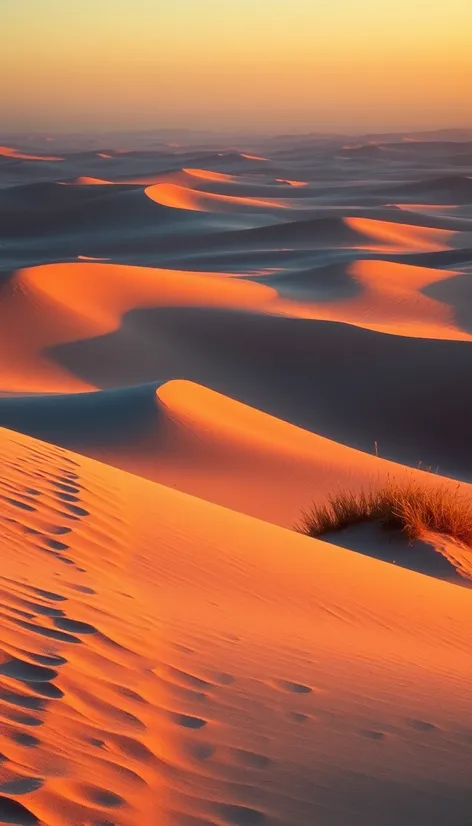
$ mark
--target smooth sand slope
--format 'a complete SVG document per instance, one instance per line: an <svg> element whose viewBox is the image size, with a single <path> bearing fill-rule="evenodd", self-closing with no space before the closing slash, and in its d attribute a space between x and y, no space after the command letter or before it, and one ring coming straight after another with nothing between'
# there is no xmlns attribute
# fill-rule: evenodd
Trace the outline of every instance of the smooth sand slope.
<svg viewBox="0 0 472 826"><path fill-rule="evenodd" d="M0 815L11 823L78 824L247 824L361 824L437 826L466 823L472 802L470 784L472 688L468 654L472 604L469 591L309 539L126 474L4 429L0 434L3 565L1 587L3 661L0 666L1 736L2 765Z"/></svg>
<svg viewBox="0 0 472 826"><path fill-rule="evenodd" d="M63 157L41 154L33 154L25 152L13 147L2 145L0 148L0 156L17 160L48 161L62 161Z"/></svg>
<svg viewBox="0 0 472 826"><path fill-rule="evenodd" d="M461 273L375 260L359 260L337 272L325 270L327 290L334 277L352 285L353 296L336 300L336 285L329 301L323 294L323 281L317 278L317 271L295 272L290 280L280 271L251 281L225 277L225 273L205 273L133 267L84 260L71 264L53 264L17 271L4 286L0 309L4 357L0 376L2 391L28 391L81 390L94 385L68 374L54 363L47 351L61 344L95 338L111 333L122 326L125 314L149 308L189 308L194 307L256 312L266 315L341 322L372 330L419 338L470 340L470 334L456 325L452 305L424 295L425 288L448 279L452 281ZM143 341L153 334L149 328L140 337ZM23 326L28 327L28 337L23 334Z"/></svg>
<svg viewBox="0 0 472 826"><path fill-rule="evenodd" d="M464 316L466 305L455 285L464 283L463 273L375 260L361 260L351 264L295 273L291 281L277 273L248 280L219 273L203 273L128 266L87 261L39 266L15 272L3 286L0 308L2 345L0 423L98 456L92 406L109 418L110 438L124 405L129 410L137 385L151 384L135 411L149 424L148 410L157 384L182 377L303 427L372 453L377 441L382 456L415 464L420 461L468 479L468 453L463 449L470 436L471 409L469 331L456 322L456 313ZM122 388L121 396L88 400L90 439L83 431L81 400L76 409L62 394L100 388ZM101 456L121 466L127 443L135 443L142 430L125 417L116 462L107 446ZM5 398L5 394L36 394L35 398ZM156 478L146 456L146 475ZM140 456L125 469L140 468ZM41 394L61 393L57 400ZM73 433L79 420L80 438Z"/></svg>
<svg viewBox="0 0 472 826"><path fill-rule="evenodd" d="M146 189L146 195L152 200L164 206L180 209L208 212L217 211L234 211L235 207L239 209L247 208L252 211L260 209L282 209L288 205L283 201L274 199L246 198L228 195L220 195L211 193L201 194L196 190L191 189L174 184L156 184Z"/></svg>
<svg viewBox="0 0 472 826"><path fill-rule="evenodd" d="M407 468L374 455L360 451L295 426L193 382L174 380L156 387L152 384L122 389L83 394L4 399L0 403L0 417L6 425L55 442L111 465L252 516L290 528L299 522L302 508L309 508L314 500L321 502L338 489L374 488L390 480L404 481L415 478L427 486L447 483L440 475Z"/></svg>
<svg viewBox="0 0 472 826"><path fill-rule="evenodd" d="M81 390L91 386L59 368L47 354L47 350L63 342L90 339L110 332L119 327L123 315L133 309L164 306L211 306L243 309L257 307L270 300L275 291L266 286L229 279L217 279L211 274L183 272L92 263L78 262L74 264L48 265L18 272L5 285L0 311L2 318L1 331L4 347L2 389L15 392L28 391ZM28 336L23 335L25 325L28 329Z"/></svg>

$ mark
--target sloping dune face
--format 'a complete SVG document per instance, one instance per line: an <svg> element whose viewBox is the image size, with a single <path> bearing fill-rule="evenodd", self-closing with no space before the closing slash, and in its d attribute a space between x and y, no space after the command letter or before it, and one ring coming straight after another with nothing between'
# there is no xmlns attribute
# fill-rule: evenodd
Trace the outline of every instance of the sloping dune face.
<svg viewBox="0 0 472 826"><path fill-rule="evenodd" d="M128 313L160 308L195 308L258 313L266 315L345 322L368 329L425 338L469 340L470 334L458 327L451 306L422 294L423 288L460 274L374 260L358 261L348 267L344 276L362 289L362 294L347 301L316 301L316 288L307 300L301 300L297 294L278 290L279 273L263 279L235 279L224 273L215 274L129 266L89 261L85 258L77 263L44 265L17 271L5 286L0 311L3 326L0 334L5 356L0 374L2 391L78 391L98 387L93 378L84 381L60 367L50 351L55 347L111 334L117 331ZM158 329L148 325L134 342L151 351ZM22 331L26 323L29 331L27 338ZM106 358L114 360L113 351Z"/></svg>
<svg viewBox="0 0 472 826"><path fill-rule="evenodd" d="M434 252L448 249L455 232L439 229L433 229L422 227L415 227L405 224L394 224L386 222L363 218L349 217L344 219L348 226L373 241L378 241L380 250L386 251L407 248L414 250L429 252Z"/></svg>
<svg viewBox="0 0 472 826"><path fill-rule="evenodd" d="M111 185L112 182L87 176L81 176L76 179L73 183L80 186L98 186Z"/></svg>
<svg viewBox="0 0 472 826"><path fill-rule="evenodd" d="M49 824L110 823L126 826L141 823L189 824L280 823L293 826L303 823L341 824L345 815L389 826L392 816L435 826L459 820L472 803L469 779L471 679L466 653L472 609L469 592L290 532L148 482L43 443L4 430L0 432L3 566L0 587L2 660L0 666L0 698L2 767L0 813L5 822Z"/></svg>
<svg viewBox="0 0 472 826"><path fill-rule="evenodd" d="M165 133L89 137L56 136L54 156L45 137L0 137L0 162L0 822L30 826L471 826L472 680L469 649L472 608L471 490L472 375L472 133L454 131L435 135L327 137L285 135L254 139ZM418 485L427 502L448 502L456 508L428 514L409 533L372 523L372 515L351 511L363 494ZM300 534L305 513L334 501L350 505L319 539Z"/></svg>
<svg viewBox="0 0 472 826"><path fill-rule="evenodd" d="M119 327L123 316L131 310L171 306L255 309L270 302L276 292L268 286L224 278L217 279L211 274L195 273L84 262L46 265L17 272L6 285L0 310L3 319L1 335L5 356L2 384L3 391L25 392L30 391L69 391L91 389L92 385L82 382L59 367L44 351L61 343L92 338L112 332ZM24 336L23 324L28 325L28 336Z"/></svg>
<svg viewBox="0 0 472 826"><path fill-rule="evenodd" d="M0 146L0 156L1 156L18 160L47 161L62 161L63 157L40 154L32 154L13 147L5 146Z"/></svg>
<svg viewBox="0 0 472 826"><path fill-rule="evenodd" d="M358 286L360 293L349 301L327 301L322 304L308 301L303 305L298 304L298 312L312 318L342 321L371 330L418 338L447 339L471 341L470 333L458 326L453 308L445 302L437 301L426 294L426 289L437 283L442 283L460 276L459 272L434 269L374 259L356 261L346 267L344 274ZM294 312L297 305L281 302L280 306L285 308L287 312ZM277 277L266 280L277 289Z"/></svg>
<svg viewBox="0 0 472 826"><path fill-rule="evenodd" d="M201 169L193 168L184 168L183 172L193 177L206 182L210 181L221 183L230 183L235 182L238 180L237 176L229 175L224 173Z"/></svg>
<svg viewBox="0 0 472 826"><path fill-rule="evenodd" d="M249 198L227 195L220 195L212 193L204 193L174 184L156 184L151 187L147 188L145 192L148 197L164 206L173 208L207 212L218 211L234 211L235 209L248 208L253 211L266 208L272 209L283 208L289 205L281 199L271 199Z"/></svg>

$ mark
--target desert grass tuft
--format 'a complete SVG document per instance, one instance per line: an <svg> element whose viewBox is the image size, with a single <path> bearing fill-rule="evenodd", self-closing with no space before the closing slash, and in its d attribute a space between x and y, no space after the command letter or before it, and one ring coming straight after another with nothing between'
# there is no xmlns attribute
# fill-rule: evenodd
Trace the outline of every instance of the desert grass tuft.
<svg viewBox="0 0 472 826"><path fill-rule="evenodd" d="M312 537L318 537L332 531L338 531L353 525L365 522L375 523L386 529L402 531L411 542L428 532L441 534L472 548L472 500L461 491L459 486L441 485L425 485L415 481L399 482L391 480L376 490L362 490L358 492L340 490L331 495L325 504L314 504L310 509L303 511L297 530Z"/></svg>

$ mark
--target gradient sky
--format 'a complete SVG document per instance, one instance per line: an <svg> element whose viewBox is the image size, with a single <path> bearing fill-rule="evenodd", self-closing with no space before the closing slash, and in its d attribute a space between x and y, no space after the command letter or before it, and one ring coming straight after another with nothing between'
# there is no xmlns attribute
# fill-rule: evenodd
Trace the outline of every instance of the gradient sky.
<svg viewBox="0 0 472 826"><path fill-rule="evenodd" d="M0 123L3 130L37 130L142 129L164 127L238 128L274 131L338 130L359 131L472 126L472 0L0 0Z"/></svg>

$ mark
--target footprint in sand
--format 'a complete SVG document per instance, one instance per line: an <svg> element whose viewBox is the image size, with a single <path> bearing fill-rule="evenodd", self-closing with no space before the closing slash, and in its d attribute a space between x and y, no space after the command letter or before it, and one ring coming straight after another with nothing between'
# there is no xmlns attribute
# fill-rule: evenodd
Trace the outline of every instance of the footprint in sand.
<svg viewBox="0 0 472 826"><path fill-rule="evenodd" d="M232 749L231 754L232 760L238 765L254 769L262 770L268 768L272 763L271 759L259 753L238 749Z"/></svg>
<svg viewBox="0 0 472 826"><path fill-rule="evenodd" d="M73 590L88 595L95 595L96 591L90 587L68 582L66 582L65 585Z"/></svg>
<svg viewBox="0 0 472 826"><path fill-rule="evenodd" d="M35 624L31 622L15 619L17 625L45 637L60 641L79 644L82 641L77 637L65 632L51 628L47 628Z"/></svg>
<svg viewBox="0 0 472 826"><path fill-rule="evenodd" d="M407 721L409 726L414 729L418 731L425 732L429 732L435 730L437 730L437 726L430 722L418 719L411 719Z"/></svg>
<svg viewBox="0 0 472 826"><path fill-rule="evenodd" d="M34 826L40 822L36 816L25 806L19 802L6 797L0 796L0 822L13 824L17 824L19 826Z"/></svg>
<svg viewBox="0 0 472 826"><path fill-rule="evenodd" d="M109 790L82 783L77 789L87 802L91 802L104 808L116 808L122 806L126 801L119 795Z"/></svg>
<svg viewBox="0 0 472 826"><path fill-rule="evenodd" d="M303 695L312 693L313 689L306 685L299 683L283 680L273 680L271 684L276 688L286 693L297 694Z"/></svg>
<svg viewBox="0 0 472 826"><path fill-rule="evenodd" d="M235 678L231 674L224 672L215 672L212 676L212 678L217 685L226 686L232 685L235 682Z"/></svg>
<svg viewBox="0 0 472 826"><path fill-rule="evenodd" d="M207 721L201 718L173 712L169 712L168 715L171 720L178 725L185 728L198 730L202 728L207 725Z"/></svg>
<svg viewBox="0 0 472 826"><path fill-rule="evenodd" d="M294 722L299 723L305 723L310 719L309 715L308 715L298 712L296 712L292 711L288 713L288 719Z"/></svg>
<svg viewBox="0 0 472 826"><path fill-rule="evenodd" d="M62 630L78 634L93 634L97 633L97 629L93 626L87 623L73 620L63 616L61 617L55 617L53 621L56 627Z"/></svg>
<svg viewBox="0 0 472 826"><path fill-rule="evenodd" d="M19 711L11 710L4 709L2 712L3 716L10 720L10 721L15 722L21 725L30 727L41 726L43 723L43 719L29 715Z"/></svg>
<svg viewBox="0 0 472 826"><path fill-rule="evenodd" d="M57 551L65 551L69 549L69 545L60 541L54 539L50 537L44 536L41 541L46 545L52 550Z"/></svg>
<svg viewBox="0 0 472 826"><path fill-rule="evenodd" d="M29 653L29 657L42 665L57 667L63 665L67 663L67 659L65 657L58 655L45 655L41 654Z"/></svg>
<svg viewBox="0 0 472 826"><path fill-rule="evenodd" d="M230 826L258 826L266 822L266 818L263 813L255 809L243 806L222 804L218 806L218 813L224 819L224 823Z"/></svg>
<svg viewBox="0 0 472 826"><path fill-rule="evenodd" d="M29 681L27 685L39 695L48 699L60 699L64 696L64 692L60 688L54 684L49 682L36 683Z"/></svg>
<svg viewBox="0 0 472 826"><path fill-rule="evenodd" d="M0 674L9 677L26 682L48 682L56 677L58 672L52 669L37 665L13 657L0 664Z"/></svg>
<svg viewBox="0 0 472 826"><path fill-rule="evenodd" d="M29 777L19 777L0 784L0 793L11 795L22 795L31 793L38 790L43 786L44 782L41 778Z"/></svg>
<svg viewBox="0 0 472 826"><path fill-rule="evenodd" d="M31 748L35 747L39 745L41 741L36 737L30 734L20 731L12 731L9 735L10 739L22 746L27 748Z"/></svg>
<svg viewBox="0 0 472 826"><path fill-rule="evenodd" d="M0 699L9 704L14 705L22 709L33 710L43 710L45 706L45 702L42 698L28 694L19 694L13 691L9 690L0 689ZM33 685L30 682L28 686Z"/></svg>
<svg viewBox="0 0 472 826"><path fill-rule="evenodd" d="M189 751L190 755L195 759L199 761L207 761L214 755L216 750L215 747L208 743L196 743L191 745Z"/></svg>
<svg viewBox="0 0 472 826"><path fill-rule="evenodd" d="M57 481L52 481L52 484L61 492L73 495L80 493L80 489L78 486L72 485L67 481L63 482Z"/></svg>
<svg viewBox="0 0 472 826"><path fill-rule="evenodd" d="M386 736L383 732L374 730L366 730L361 732L362 736L368 739L375 741L380 741L384 740Z"/></svg>
<svg viewBox="0 0 472 826"><path fill-rule="evenodd" d="M203 679L192 674L170 666L164 669L164 674L173 682L183 687L193 689L206 689L210 687L210 683Z"/></svg>
<svg viewBox="0 0 472 826"><path fill-rule="evenodd" d="M62 595L49 591L37 588L31 588L31 590L39 596L52 601L58 601L62 602L67 601L67 598Z"/></svg>
<svg viewBox="0 0 472 826"><path fill-rule="evenodd" d="M6 502L22 510L29 512L35 512L37 508L27 503L20 500L8 497L2 497Z"/></svg>

